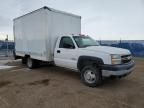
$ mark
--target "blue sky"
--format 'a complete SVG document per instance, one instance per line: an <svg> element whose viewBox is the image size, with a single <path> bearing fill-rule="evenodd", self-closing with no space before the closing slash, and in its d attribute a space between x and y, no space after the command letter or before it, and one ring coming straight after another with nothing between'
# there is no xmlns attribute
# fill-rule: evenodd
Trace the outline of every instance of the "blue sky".
<svg viewBox="0 0 144 108"><path fill-rule="evenodd" d="M40 8L44 6L48 6L56 9L68 12L82 16L82 33L85 34L89 35L94 38L98 40L100 39L103 40L119 40L120 38L125 40L129 39L130 40L144 40L144 0L1 0L0 9L0 39L4 39L6 34L8 34L10 39L13 39L13 36L12 19L34 10Z"/></svg>

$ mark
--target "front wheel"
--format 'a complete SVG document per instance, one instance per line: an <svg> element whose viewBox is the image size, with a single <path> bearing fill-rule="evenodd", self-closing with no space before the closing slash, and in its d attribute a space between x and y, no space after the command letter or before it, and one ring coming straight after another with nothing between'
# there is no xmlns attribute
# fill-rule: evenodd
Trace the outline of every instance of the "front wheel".
<svg viewBox="0 0 144 108"><path fill-rule="evenodd" d="M84 84L85 84L90 87L95 87L101 84L102 80L102 75L100 71L97 67L93 66L89 65L91 66L86 66L82 69L81 74L81 78Z"/></svg>

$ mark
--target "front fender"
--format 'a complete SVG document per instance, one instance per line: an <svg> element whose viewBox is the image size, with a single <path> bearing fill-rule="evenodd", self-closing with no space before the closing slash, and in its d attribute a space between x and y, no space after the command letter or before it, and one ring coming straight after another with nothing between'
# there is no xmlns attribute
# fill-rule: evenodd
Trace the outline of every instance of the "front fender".
<svg viewBox="0 0 144 108"><path fill-rule="evenodd" d="M78 58L77 67L80 71L85 65L96 64L98 66L100 66L104 64L103 60L101 58L89 56L81 56Z"/></svg>

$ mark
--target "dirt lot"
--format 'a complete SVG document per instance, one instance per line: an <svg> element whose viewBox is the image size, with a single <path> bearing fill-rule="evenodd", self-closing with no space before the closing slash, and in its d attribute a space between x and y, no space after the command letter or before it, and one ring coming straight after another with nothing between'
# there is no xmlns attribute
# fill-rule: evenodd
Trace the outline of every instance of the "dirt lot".
<svg viewBox="0 0 144 108"><path fill-rule="evenodd" d="M130 75L127 77L120 80L114 80L116 81L109 80L105 80L103 85L97 88L93 88L87 87L81 83L80 78L80 74L78 73L67 70L61 68L50 66L44 66L40 68L33 70L31 70L20 64L22 63L18 61L14 62L8 64L11 65L16 65L17 67L12 69L6 70L0 70L0 108L144 108L144 59L139 58L137 59L136 60L136 68L134 72Z"/></svg>

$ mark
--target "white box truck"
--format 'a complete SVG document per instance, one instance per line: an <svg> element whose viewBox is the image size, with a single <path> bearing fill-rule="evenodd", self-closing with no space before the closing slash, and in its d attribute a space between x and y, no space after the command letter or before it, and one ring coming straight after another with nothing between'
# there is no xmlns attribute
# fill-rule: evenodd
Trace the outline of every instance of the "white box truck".
<svg viewBox="0 0 144 108"><path fill-rule="evenodd" d="M15 52L14 54L16 59L21 58L23 63L26 63L28 67L32 69L38 65L40 61L43 61L55 64L57 66L63 67L77 71L81 73L81 79L87 86L94 87L101 84L103 77L112 77L110 76L119 77L123 77L129 74L133 71L134 67L134 62L131 54L129 50L124 49L105 46L101 46L94 40L88 36L78 35L81 34L81 17L76 15L64 12L47 7L42 8L27 14L14 19L14 28Z"/></svg>

